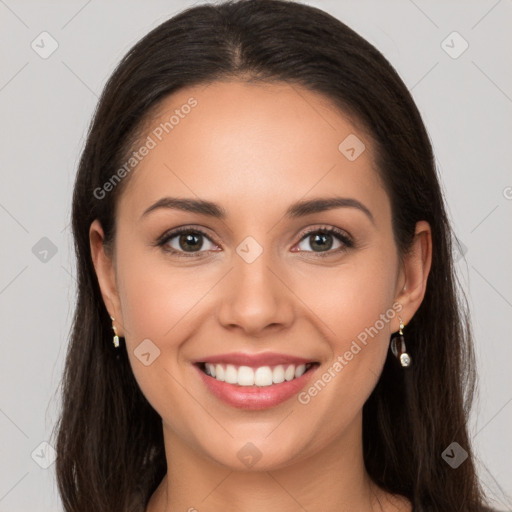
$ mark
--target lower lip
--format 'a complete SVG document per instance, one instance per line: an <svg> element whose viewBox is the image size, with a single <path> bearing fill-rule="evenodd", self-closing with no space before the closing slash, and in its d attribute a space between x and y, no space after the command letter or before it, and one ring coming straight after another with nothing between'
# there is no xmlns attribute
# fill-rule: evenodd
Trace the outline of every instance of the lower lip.
<svg viewBox="0 0 512 512"><path fill-rule="evenodd" d="M202 380L213 395L231 406L242 409L257 410L269 408L280 404L297 394L304 388L318 367L318 364L312 367L300 377L278 384L273 384L270 386L241 386L219 381L203 372L198 365L194 365Z"/></svg>

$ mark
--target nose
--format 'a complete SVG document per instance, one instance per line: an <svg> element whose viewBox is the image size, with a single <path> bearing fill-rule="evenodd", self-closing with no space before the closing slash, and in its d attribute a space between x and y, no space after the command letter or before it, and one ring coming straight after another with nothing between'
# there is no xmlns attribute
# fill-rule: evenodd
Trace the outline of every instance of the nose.
<svg viewBox="0 0 512 512"><path fill-rule="evenodd" d="M238 329L247 335L253 337L263 336L269 330L275 331L288 328L292 324L294 313L293 300L294 296L287 285L285 271L272 260L270 251L263 251L254 261L249 262L235 254L233 260L233 267L222 283L217 312L218 320L224 328L232 330Z"/></svg>

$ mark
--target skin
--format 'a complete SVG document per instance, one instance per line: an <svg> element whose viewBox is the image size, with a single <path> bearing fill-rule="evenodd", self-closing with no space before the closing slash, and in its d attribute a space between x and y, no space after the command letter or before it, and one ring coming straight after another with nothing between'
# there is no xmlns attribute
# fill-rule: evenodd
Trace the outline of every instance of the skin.
<svg viewBox="0 0 512 512"><path fill-rule="evenodd" d="M193 359L226 352L281 352L320 361L319 376L350 348L352 341L398 302L403 323L407 324L422 303L431 262L432 247L430 226L418 221L412 253L401 263L392 235L390 201L376 174L370 138L322 96L296 86L251 84L235 81L183 89L166 98L149 125L156 126L193 96L199 104L136 166L118 202L117 227L113 256L104 250L102 225L96 220L90 227L91 252L105 304L126 344L133 372L143 393L162 418L168 471L149 503L147 512L279 511L411 511L408 500L386 493L371 482L363 464L362 437L362 407L378 381L387 354L391 334L400 328L396 314L307 405L300 404L295 397L267 410L243 411L225 404L211 395L190 363ZM290 220L283 215L292 202L335 195L357 199L372 212L375 224L357 208L338 208ZM201 227L210 238L201 237L190 258L172 255L154 244L160 235L177 226ZM228 211L224 221L196 213L160 208L140 218L148 207L164 196L213 200ZM343 243L334 238L327 258L311 236L301 237L306 228L339 227L356 242L356 246L336 253ZM356 134L367 148L355 161L349 161L337 147L350 134ZM235 250L248 235L263 247L262 255L248 264ZM133 353L147 337L160 349L160 355L147 367ZM249 469L236 455L249 441L261 452L261 459ZM190 254L178 236L166 243L184 254Z"/></svg>

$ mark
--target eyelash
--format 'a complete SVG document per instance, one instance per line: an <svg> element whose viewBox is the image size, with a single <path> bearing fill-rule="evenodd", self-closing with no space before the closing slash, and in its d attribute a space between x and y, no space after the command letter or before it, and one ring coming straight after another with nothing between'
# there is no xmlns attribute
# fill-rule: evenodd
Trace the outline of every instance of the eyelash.
<svg viewBox="0 0 512 512"><path fill-rule="evenodd" d="M295 252L313 252L319 257L326 257L341 253L355 247L354 241L342 231L337 228L323 226L306 230L301 236L299 243L305 239L310 235L316 233L327 234L332 235L344 245L338 249L320 252L310 251L304 251L300 250ZM201 257L201 253L206 251L199 251L195 253L188 253L176 250L165 246L172 239L181 234L186 233L200 234L215 244L204 231L198 228L193 228L188 226L184 226L165 233L158 239L155 245L161 247L165 251L179 257L190 257L194 258Z"/></svg>

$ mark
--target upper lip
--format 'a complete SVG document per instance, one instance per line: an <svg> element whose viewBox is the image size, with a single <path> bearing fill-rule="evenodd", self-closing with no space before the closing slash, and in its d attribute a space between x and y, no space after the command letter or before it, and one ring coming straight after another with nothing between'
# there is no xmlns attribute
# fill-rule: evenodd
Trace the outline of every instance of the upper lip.
<svg viewBox="0 0 512 512"><path fill-rule="evenodd" d="M297 365L317 362L315 360L286 354L268 352L255 354L239 352L234 352L232 353L220 354L209 356L193 361L195 364L202 363L220 364L224 363L239 366L259 367L264 366L274 366L282 364L293 364Z"/></svg>

